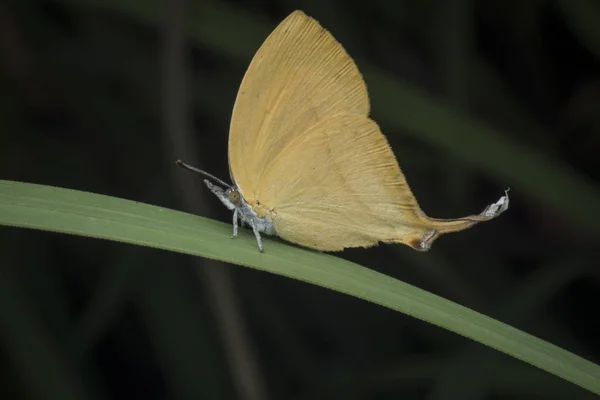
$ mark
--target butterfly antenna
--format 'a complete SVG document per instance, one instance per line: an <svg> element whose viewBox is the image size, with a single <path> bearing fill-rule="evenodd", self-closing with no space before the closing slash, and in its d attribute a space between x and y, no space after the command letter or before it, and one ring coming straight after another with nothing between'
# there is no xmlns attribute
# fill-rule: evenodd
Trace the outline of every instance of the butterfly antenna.
<svg viewBox="0 0 600 400"><path fill-rule="evenodd" d="M177 164L181 167L187 169L205 176L221 184L222 185L227 188L231 188L231 185L228 184L216 177L207 172L187 164L180 160L177 160L176 163Z"/></svg>

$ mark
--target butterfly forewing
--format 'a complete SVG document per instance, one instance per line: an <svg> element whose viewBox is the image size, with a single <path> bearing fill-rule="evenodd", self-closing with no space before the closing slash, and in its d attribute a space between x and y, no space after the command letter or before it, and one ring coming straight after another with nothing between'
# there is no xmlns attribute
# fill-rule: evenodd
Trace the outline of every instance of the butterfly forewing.
<svg viewBox="0 0 600 400"><path fill-rule="evenodd" d="M297 10L289 16L273 31L260 48L253 59L240 86L232 116L229 141L229 161L232 178L245 198L251 202L259 196L257 190L263 178L263 172L292 141L301 139L308 129L324 118L341 112L366 116L369 111L369 102L366 87L356 66L339 43L313 19Z"/></svg>

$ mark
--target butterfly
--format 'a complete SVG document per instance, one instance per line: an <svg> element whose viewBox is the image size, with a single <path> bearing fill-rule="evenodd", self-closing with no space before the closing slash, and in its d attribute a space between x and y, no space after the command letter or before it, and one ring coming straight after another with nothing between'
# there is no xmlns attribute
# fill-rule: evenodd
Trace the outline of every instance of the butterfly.
<svg viewBox="0 0 600 400"><path fill-rule="evenodd" d="M375 122L369 118L370 105L366 85L355 63L336 39L315 20L301 11L295 11L286 18L268 37L254 56L239 88L231 120L229 140L229 165L232 185L178 160L177 164L210 177L203 181L226 207L233 211L233 237L238 235L238 221L253 229L260 251L264 250L260 233L275 235L302 246L323 251L339 251L345 248L374 246L379 243L402 243L425 252L441 234L459 231L496 217L509 207L508 193L479 214L456 219L436 219L428 217L420 208L385 137Z"/></svg>

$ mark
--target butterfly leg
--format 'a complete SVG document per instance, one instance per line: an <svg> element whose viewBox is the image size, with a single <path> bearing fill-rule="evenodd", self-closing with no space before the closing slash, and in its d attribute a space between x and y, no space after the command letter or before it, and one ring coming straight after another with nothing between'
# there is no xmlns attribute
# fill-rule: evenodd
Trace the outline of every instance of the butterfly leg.
<svg viewBox="0 0 600 400"><path fill-rule="evenodd" d="M238 233L238 211L239 210L235 209L233 215L233 234L231 237L231 239L237 237Z"/></svg>
<svg viewBox="0 0 600 400"><path fill-rule="evenodd" d="M251 222L251 225L256 238L257 242L260 252L264 252L264 251L261 238L260 233L253 222Z"/></svg>

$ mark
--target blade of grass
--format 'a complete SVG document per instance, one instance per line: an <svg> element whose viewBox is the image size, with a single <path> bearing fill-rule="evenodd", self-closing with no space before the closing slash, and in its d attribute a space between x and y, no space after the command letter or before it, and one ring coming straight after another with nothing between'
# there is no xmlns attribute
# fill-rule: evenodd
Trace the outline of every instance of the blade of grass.
<svg viewBox="0 0 600 400"><path fill-rule="evenodd" d="M571 259L547 266L532 274L516 286L496 310L496 314L509 323L533 326L532 316L555 296L559 293L561 288L565 287L575 279L585 274L593 275L593 269L586 263L575 262ZM439 375L429 394L429 399L459 398L464 400L484 398L486 393L493 380L495 366L500 362L499 354L485 351L479 346L469 345L448 360L444 369Z"/></svg>
<svg viewBox="0 0 600 400"><path fill-rule="evenodd" d="M249 267L310 283L363 299L401 312L467 337L536 366L600 395L600 367L576 355L517 329L435 295L385 275L333 256L289 245L276 240L265 239L266 253L259 253L253 236L244 230L235 241L229 239L231 227L226 224L200 217L141 203L95 194L53 187L10 181L0 181L0 224L88 236L152 247L215 259Z"/></svg>

